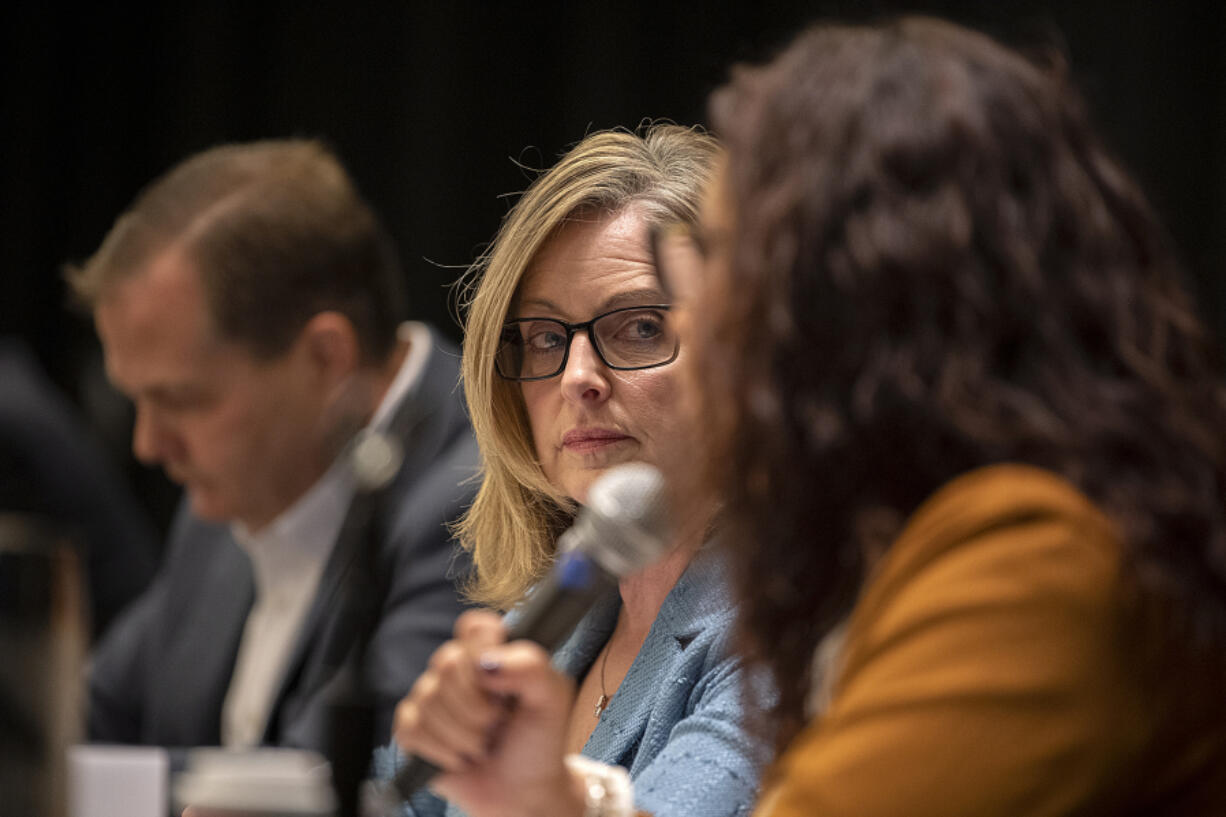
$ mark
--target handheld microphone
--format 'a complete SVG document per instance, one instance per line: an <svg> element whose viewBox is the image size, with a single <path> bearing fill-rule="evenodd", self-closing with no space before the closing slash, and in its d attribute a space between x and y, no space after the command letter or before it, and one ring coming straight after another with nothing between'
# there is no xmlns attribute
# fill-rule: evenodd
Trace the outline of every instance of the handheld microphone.
<svg viewBox="0 0 1226 817"><path fill-rule="evenodd" d="M529 639L551 652L560 646L594 603L622 577L646 567L664 555L668 545L668 520L661 473L645 463L629 463L610 470L590 487L587 503L571 526L558 540L559 557L552 573L540 583L514 613L507 640ZM413 754L392 782L402 798L407 799L439 772L438 767Z"/></svg>

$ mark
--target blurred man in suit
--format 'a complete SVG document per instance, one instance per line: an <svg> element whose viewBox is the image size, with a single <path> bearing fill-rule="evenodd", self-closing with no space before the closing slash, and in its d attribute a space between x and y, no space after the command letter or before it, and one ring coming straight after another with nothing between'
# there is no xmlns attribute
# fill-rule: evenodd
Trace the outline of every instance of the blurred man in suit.
<svg viewBox="0 0 1226 817"><path fill-rule="evenodd" d="M89 682L89 734L93 740L167 745L282 745L325 749L328 704L356 667L375 700L375 740L387 737L393 705L406 692L462 608L456 584L466 565L457 563L448 524L468 503L478 459L458 386L458 354L434 329L401 320L402 275L388 236L334 155L314 141L271 141L218 147L188 159L149 186L117 221L94 256L68 274L76 294L93 312L111 381L135 402L133 451L145 463L159 463L186 493L173 526L165 562L151 589L121 618L94 654ZM354 469L354 450L364 453L367 467Z"/></svg>

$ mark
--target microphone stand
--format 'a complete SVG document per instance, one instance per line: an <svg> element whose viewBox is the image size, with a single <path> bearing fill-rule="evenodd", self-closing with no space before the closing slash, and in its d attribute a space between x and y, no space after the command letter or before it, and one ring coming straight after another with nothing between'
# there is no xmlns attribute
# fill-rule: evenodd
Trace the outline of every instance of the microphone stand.
<svg viewBox="0 0 1226 817"><path fill-rule="evenodd" d="M337 683L328 706L328 729L326 754L330 763L338 808L337 817L361 817L360 792L362 781L366 778L374 742L374 695L367 678L366 665L367 650L379 621L380 607L386 596L387 588L378 564L380 540L374 525L377 509L384 497L383 489L397 474L403 459L403 450L398 440L389 433L363 429L353 438L346 451L356 482L356 491L338 539L351 543L353 555L343 587L341 633L349 633L353 637L336 639L337 653L328 657L330 664L337 667Z"/></svg>

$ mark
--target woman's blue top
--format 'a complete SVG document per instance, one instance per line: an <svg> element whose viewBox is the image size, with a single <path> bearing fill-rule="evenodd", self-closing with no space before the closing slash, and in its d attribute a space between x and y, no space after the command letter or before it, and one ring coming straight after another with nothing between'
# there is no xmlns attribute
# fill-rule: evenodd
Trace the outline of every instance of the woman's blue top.
<svg viewBox="0 0 1226 817"><path fill-rule="evenodd" d="M763 742L749 735L745 721L748 708L768 705L771 694L763 684L746 685L745 668L730 646L734 616L724 562L706 549L693 560L665 600L655 622L628 673L600 717L581 753L589 758L626 767L633 782L636 808L658 817L726 817L749 814L756 798L760 769L767 753ZM612 591L583 618L569 639L557 650L552 661L560 671L582 679L613 632L620 608L620 596ZM427 792L419 792L405 813L414 817L461 817L464 813ZM375 753L375 777L390 779L404 759L394 742ZM758 699L750 704L747 694Z"/></svg>

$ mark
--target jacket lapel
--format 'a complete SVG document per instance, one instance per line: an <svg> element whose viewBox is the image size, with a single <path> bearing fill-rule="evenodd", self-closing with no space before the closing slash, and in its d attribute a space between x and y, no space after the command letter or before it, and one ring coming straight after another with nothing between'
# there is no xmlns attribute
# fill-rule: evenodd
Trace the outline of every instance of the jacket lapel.
<svg viewBox="0 0 1226 817"><path fill-rule="evenodd" d="M717 589L723 573L721 560L704 551L696 556L665 600L648 636L585 746L582 754L602 761L630 767L629 760L637 751L653 711L664 700L676 700L670 689L691 689L696 679L686 677L684 654L696 635L710 622L712 615L719 615L727 603L723 593ZM597 652L607 638L607 634L596 646Z"/></svg>
<svg viewBox="0 0 1226 817"><path fill-rule="evenodd" d="M306 694L328 683L353 649L353 622L346 620L346 587L362 549L373 545L372 536L377 537L378 509L386 489L372 494L355 494L320 578L319 585L297 637L271 709L271 713L285 712L287 698L296 694ZM431 398L436 394L459 387L453 375L454 370L442 356L459 352L430 329L430 357L418 379L403 397L390 422L389 433L402 442L405 456L393 484L412 478L431 462L448 438L446 431L455 421L453 417L439 416L439 406L450 406L451 401ZM264 742L275 742L282 725L273 717L266 726Z"/></svg>
<svg viewBox="0 0 1226 817"><path fill-rule="evenodd" d="M173 745L207 745L220 743L221 710L232 674L245 621L254 600L254 584L248 559L224 527L197 523L198 528L184 535L186 569L177 570L170 595L172 603L165 621L162 641L155 653L161 668L156 686L150 690L149 721L144 730L156 739L152 741Z"/></svg>

